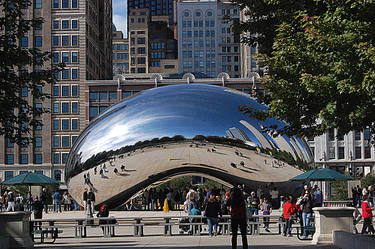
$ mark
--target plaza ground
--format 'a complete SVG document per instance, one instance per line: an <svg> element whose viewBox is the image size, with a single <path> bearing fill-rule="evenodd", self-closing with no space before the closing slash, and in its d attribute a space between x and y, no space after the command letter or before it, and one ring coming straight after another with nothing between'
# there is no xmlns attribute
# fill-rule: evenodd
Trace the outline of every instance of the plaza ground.
<svg viewBox="0 0 375 249"><path fill-rule="evenodd" d="M54 244L43 244L35 245L36 248L65 248L80 249L87 248L91 249L110 248L116 249L119 248L140 248L159 249L166 248L171 249L173 248L180 249L184 248L189 249L227 249L231 248L231 236L225 235L221 235L210 237L207 235L206 226L203 226L203 231L201 236L183 235L178 235L178 226L173 227L173 236L166 236L162 235L162 227L145 227L144 233L145 237L132 237L133 227L122 227L115 232L117 236L108 238L102 237L102 232L99 227L88 228L88 238L74 238L74 232L73 228L64 229L63 232ZM322 245L318 246L312 245L310 240L304 241L299 240L295 235L292 237L283 237L277 233L278 229L272 226L271 233L267 233L261 230L261 235L247 235L249 248L253 249L257 248L262 249L283 249L287 248L296 249L308 249L312 248L327 249L339 249L331 245ZM168 213L143 211L128 212L124 211L112 211L109 215L117 218L124 217L139 217L162 216L169 216L186 215L181 211L172 211ZM85 217L84 211L71 211L73 212L53 213L43 214L43 218L50 219L77 218L81 218ZM238 248L242 248L241 243L241 237L239 234L238 241Z"/></svg>

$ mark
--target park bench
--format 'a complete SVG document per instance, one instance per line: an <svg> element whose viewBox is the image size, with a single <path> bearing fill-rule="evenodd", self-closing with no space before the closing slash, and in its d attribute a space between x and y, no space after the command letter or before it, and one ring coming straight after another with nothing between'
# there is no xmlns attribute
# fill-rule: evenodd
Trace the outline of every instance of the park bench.
<svg viewBox="0 0 375 249"><path fill-rule="evenodd" d="M35 241L35 235L39 234L40 236L40 243L54 243L58 237L58 234L63 232L62 230L58 230L58 228L50 229L49 230L49 226L46 230L44 227L40 227L42 228L37 230L32 231L32 240ZM50 234L52 240L47 242L45 242L45 235L47 235Z"/></svg>

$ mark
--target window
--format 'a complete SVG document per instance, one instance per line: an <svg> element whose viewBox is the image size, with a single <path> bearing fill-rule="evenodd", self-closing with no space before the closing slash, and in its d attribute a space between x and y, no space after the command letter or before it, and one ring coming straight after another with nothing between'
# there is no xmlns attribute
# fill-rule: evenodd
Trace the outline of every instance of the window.
<svg viewBox="0 0 375 249"><path fill-rule="evenodd" d="M195 17L200 17L201 16L201 12L197 11L195 15L197 16Z"/></svg>
<svg viewBox="0 0 375 249"><path fill-rule="evenodd" d="M6 164L11 164L9 165L14 164L14 154L6 154Z"/></svg>
<svg viewBox="0 0 375 249"><path fill-rule="evenodd" d="M362 147L358 146L356 147L355 148L355 158L357 159L361 159L362 157L361 152L361 148Z"/></svg>
<svg viewBox="0 0 375 249"><path fill-rule="evenodd" d="M53 43L52 41L53 46L59 46L59 36L53 36Z"/></svg>
<svg viewBox="0 0 375 249"><path fill-rule="evenodd" d="M42 147L42 137L35 137L35 147L39 148Z"/></svg>
<svg viewBox="0 0 375 249"><path fill-rule="evenodd" d="M42 164L42 154L34 154L34 164Z"/></svg>
<svg viewBox="0 0 375 249"><path fill-rule="evenodd" d="M333 147L329 147L328 149L328 153L329 159L335 159L335 148Z"/></svg>
<svg viewBox="0 0 375 249"><path fill-rule="evenodd" d="M67 161L69 154L67 153L62 153L62 164L65 164Z"/></svg>
<svg viewBox="0 0 375 249"><path fill-rule="evenodd" d="M356 141L361 140L361 132L359 131L355 131L355 140L358 140Z"/></svg>
<svg viewBox="0 0 375 249"><path fill-rule="evenodd" d="M69 105L69 103L68 102L64 102L63 104L62 102L62 113L69 113L70 112L69 108L70 110Z"/></svg>
<svg viewBox="0 0 375 249"><path fill-rule="evenodd" d="M72 119L71 129L74 130L78 130L78 119Z"/></svg>
<svg viewBox="0 0 375 249"><path fill-rule="evenodd" d="M28 88L24 87L21 89L21 97L27 97L28 95Z"/></svg>
<svg viewBox="0 0 375 249"><path fill-rule="evenodd" d="M370 129L368 128L367 127L364 131L364 139L366 140L370 140Z"/></svg>
<svg viewBox="0 0 375 249"><path fill-rule="evenodd" d="M38 9L42 8L42 0L34 0L34 8Z"/></svg>
<svg viewBox="0 0 375 249"><path fill-rule="evenodd" d="M79 136L72 136L72 145L73 145L78 137Z"/></svg>
<svg viewBox="0 0 375 249"><path fill-rule="evenodd" d="M112 103L113 102L117 100L117 92L113 91L110 91L109 94L109 99Z"/></svg>
<svg viewBox="0 0 375 249"><path fill-rule="evenodd" d="M364 149L364 155L365 159L367 159L371 158L371 150L370 146L365 146Z"/></svg>
<svg viewBox="0 0 375 249"><path fill-rule="evenodd" d="M146 52L146 48L144 47L141 47L137 48L137 53L140 54L145 54Z"/></svg>
<svg viewBox="0 0 375 249"><path fill-rule="evenodd" d="M98 117L99 111L98 106L90 106L89 109L89 118L92 119L96 117L97 115Z"/></svg>
<svg viewBox="0 0 375 249"><path fill-rule="evenodd" d="M99 93L99 98L100 102L106 102L108 98L107 97L107 92L102 91L100 92Z"/></svg>
<svg viewBox="0 0 375 249"><path fill-rule="evenodd" d="M53 8L59 8L60 6L60 2L59 4L60 0L53 0Z"/></svg>
<svg viewBox="0 0 375 249"><path fill-rule="evenodd" d="M78 0L72 0L72 8L78 8Z"/></svg>
<svg viewBox="0 0 375 249"><path fill-rule="evenodd" d="M69 46L70 44L70 36L62 36L62 46Z"/></svg>
<svg viewBox="0 0 375 249"><path fill-rule="evenodd" d="M70 52L62 52L62 62L66 63L64 62L70 62Z"/></svg>
<svg viewBox="0 0 375 249"><path fill-rule="evenodd" d="M60 147L60 137L58 136L53 136L52 141L52 146L56 148Z"/></svg>
<svg viewBox="0 0 375 249"><path fill-rule="evenodd" d="M5 171L5 180L7 180L14 177L13 171Z"/></svg>
<svg viewBox="0 0 375 249"><path fill-rule="evenodd" d="M141 38L137 38L137 44L145 44L145 38L143 37L139 37Z"/></svg>
<svg viewBox="0 0 375 249"><path fill-rule="evenodd" d="M72 28L73 29L78 29L78 20L72 20L72 26L71 24Z"/></svg>
<svg viewBox="0 0 375 249"><path fill-rule="evenodd" d="M60 107L59 103L53 103L53 113L59 113L60 111Z"/></svg>
<svg viewBox="0 0 375 249"><path fill-rule="evenodd" d="M78 86L76 85L72 85L72 96L78 96Z"/></svg>
<svg viewBox="0 0 375 249"><path fill-rule="evenodd" d="M21 40L21 47L28 47L28 37L22 37Z"/></svg>
<svg viewBox="0 0 375 249"><path fill-rule="evenodd" d="M329 137L329 141L334 141L335 139L334 132L334 128L330 128L332 129L329 129L329 135L328 133Z"/></svg>
<svg viewBox="0 0 375 249"><path fill-rule="evenodd" d="M58 63L59 61L59 52L53 52L53 61L54 63Z"/></svg>
<svg viewBox="0 0 375 249"><path fill-rule="evenodd" d="M137 63L140 64L145 64L146 62L146 58L144 57L138 57L137 59Z"/></svg>
<svg viewBox="0 0 375 249"><path fill-rule="evenodd" d="M92 101L97 101L98 99L98 92L90 92L89 95L89 100Z"/></svg>
<svg viewBox="0 0 375 249"><path fill-rule="evenodd" d="M62 79L70 79L70 70L68 69L63 69L62 72Z"/></svg>
<svg viewBox="0 0 375 249"><path fill-rule="evenodd" d="M42 130L43 125L42 124L42 120L39 120L36 125L35 127L35 131L37 131L40 130L38 131Z"/></svg>
<svg viewBox="0 0 375 249"><path fill-rule="evenodd" d="M70 130L70 120L68 119L62 119L62 130Z"/></svg>
<svg viewBox="0 0 375 249"><path fill-rule="evenodd" d="M70 147L70 136L62 136L62 147Z"/></svg>
<svg viewBox="0 0 375 249"><path fill-rule="evenodd" d="M78 52L72 52L72 63L74 63L78 62Z"/></svg>
<svg viewBox="0 0 375 249"><path fill-rule="evenodd" d="M72 71L72 79L78 79L78 69L77 68L73 68Z"/></svg>
<svg viewBox="0 0 375 249"><path fill-rule="evenodd" d="M34 39L34 46L37 47L42 47L43 43L42 38L42 36L35 36Z"/></svg>
<svg viewBox="0 0 375 249"><path fill-rule="evenodd" d="M52 124L52 130L60 130L60 120L58 119L53 119Z"/></svg>
<svg viewBox="0 0 375 249"><path fill-rule="evenodd" d="M78 35L73 35L72 38L72 46L78 46Z"/></svg>
<svg viewBox="0 0 375 249"><path fill-rule="evenodd" d="M140 73L146 73L146 68L142 67L143 68L137 68L137 72Z"/></svg>
<svg viewBox="0 0 375 249"><path fill-rule="evenodd" d="M54 179L57 181L61 181L61 170L54 170Z"/></svg>
<svg viewBox="0 0 375 249"><path fill-rule="evenodd" d="M72 109L72 113L78 113L78 102L73 102L71 103L72 107L71 106Z"/></svg>
<svg viewBox="0 0 375 249"><path fill-rule="evenodd" d="M56 164L60 164L60 153L53 153L53 163Z"/></svg>
<svg viewBox="0 0 375 249"><path fill-rule="evenodd" d="M28 154L20 154L20 164L28 164Z"/></svg>
<svg viewBox="0 0 375 249"><path fill-rule="evenodd" d="M70 21L68 20L62 20L62 29L69 29L70 27Z"/></svg>
<svg viewBox="0 0 375 249"><path fill-rule="evenodd" d="M69 8L69 0L62 0L62 8Z"/></svg>

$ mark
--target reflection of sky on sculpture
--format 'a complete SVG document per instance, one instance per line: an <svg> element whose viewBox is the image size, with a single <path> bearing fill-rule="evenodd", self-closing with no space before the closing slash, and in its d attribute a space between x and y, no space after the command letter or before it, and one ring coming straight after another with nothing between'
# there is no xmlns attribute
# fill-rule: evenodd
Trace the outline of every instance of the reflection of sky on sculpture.
<svg viewBox="0 0 375 249"><path fill-rule="evenodd" d="M212 136L227 136L226 131L233 127L241 128L252 141L261 146L254 134L238 121L245 120L264 134L267 139L274 141L271 136L263 131L261 126L269 126L276 123L280 126L285 125L273 118L264 122L251 119L247 116L242 114L237 108L242 105L248 104L258 109L265 109L266 107L258 103L253 99L249 97L224 88L206 85L193 84L191 85L179 85L150 89L128 99L108 109L93 122L89 126L82 134L89 133L83 143L74 145L72 149L78 153L82 152L82 163L93 155L104 151L115 150L127 145L132 145L139 141L149 140L166 136L170 137L181 135L187 138L192 138L197 135ZM285 136L286 140L290 143L289 138Z"/></svg>

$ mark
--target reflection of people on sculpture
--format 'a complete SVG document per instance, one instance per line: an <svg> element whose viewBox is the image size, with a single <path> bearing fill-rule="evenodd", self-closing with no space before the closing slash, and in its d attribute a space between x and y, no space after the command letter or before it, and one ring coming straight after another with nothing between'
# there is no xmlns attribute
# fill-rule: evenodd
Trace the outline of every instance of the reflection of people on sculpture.
<svg viewBox="0 0 375 249"><path fill-rule="evenodd" d="M125 171L125 166L123 165L121 165L121 170L124 171Z"/></svg>
<svg viewBox="0 0 375 249"><path fill-rule="evenodd" d="M130 175L125 173L120 173L116 167L114 170L114 173L119 176L125 176Z"/></svg>

